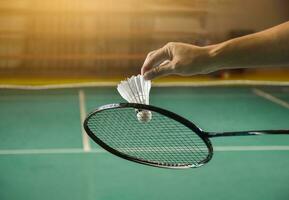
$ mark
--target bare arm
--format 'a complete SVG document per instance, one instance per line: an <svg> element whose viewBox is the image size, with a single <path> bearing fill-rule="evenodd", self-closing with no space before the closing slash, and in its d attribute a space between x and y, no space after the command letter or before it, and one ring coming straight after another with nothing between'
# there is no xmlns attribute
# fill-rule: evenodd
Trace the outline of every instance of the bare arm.
<svg viewBox="0 0 289 200"><path fill-rule="evenodd" d="M230 40L214 46L210 52L211 55L220 69L242 68L262 66L283 65L289 64L289 22L288 22L263 31L242 37Z"/></svg>
<svg viewBox="0 0 289 200"><path fill-rule="evenodd" d="M161 76L172 74L187 75L204 74L223 69L243 68L272 66L285 65L289 64L289 22L287 22L266 30L253 34L229 40L219 44L204 47L200 47L188 44L180 43L169 43L163 47L148 54L148 55L142 67L142 74L144 74L147 79L152 79Z"/></svg>

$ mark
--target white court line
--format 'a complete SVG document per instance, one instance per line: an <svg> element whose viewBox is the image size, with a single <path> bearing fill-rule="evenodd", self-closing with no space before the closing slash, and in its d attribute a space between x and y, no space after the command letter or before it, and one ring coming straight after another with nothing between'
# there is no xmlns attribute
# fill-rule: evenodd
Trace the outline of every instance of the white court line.
<svg viewBox="0 0 289 200"><path fill-rule="evenodd" d="M253 89L253 92L257 95L266 99L273 102L286 108L289 109L289 104L286 102L274 96L259 89L255 89L257 88Z"/></svg>
<svg viewBox="0 0 289 200"><path fill-rule="evenodd" d="M0 155L19 155L48 154L76 154L87 153L84 149L76 148L71 148L67 149L4 149L0 150ZM222 152L226 152L247 151L289 151L289 145L287 146L218 146L214 147L214 151ZM88 152L89 153L97 153L95 154L102 153L107 153L107 151L103 149L93 149Z"/></svg>
<svg viewBox="0 0 289 200"><path fill-rule="evenodd" d="M0 155L24 155L41 154L72 154L87 153L84 149L70 148L68 149L14 149L8 150L10 149L4 150L0 150ZM100 153L105 152L105 150L99 149L95 149L95 150L88 152L91 153Z"/></svg>
<svg viewBox="0 0 289 200"><path fill-rule="evenodd" d="M85 99L85 95L83 91L84 90L79 90L79 98L80 114L80 122L82 135L83 149L85 152L89 152L91 149L89 140L88 136L85 131L83 127L83 123L85 119L86 115L86 111L85 108L86 110Z"/></svg>
<svg viewBox="0 0 289 200"><path fill-rule="evenodd" d="M218 147L214 147L214 151L289 151L289 146L216 146Z"/></svg>

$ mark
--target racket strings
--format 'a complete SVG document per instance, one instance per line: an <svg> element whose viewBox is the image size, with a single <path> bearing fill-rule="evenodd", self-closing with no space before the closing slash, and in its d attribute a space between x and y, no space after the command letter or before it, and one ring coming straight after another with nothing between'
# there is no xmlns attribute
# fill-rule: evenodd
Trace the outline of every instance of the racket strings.
<svg viewBox="0 0 289 200"><path fill-rule="evenodd" d="M92 133L110 147L127 156L149 162L166 165L176 166L197 165L207 158L209 153L206 145L202 139L190 129L178 122L165 116L155 112L152 112L153 117L151 121L147 123L140 123L137 119L133 108L122 108L118 109L111 109L103 111L91 116L88 122L88 126Z"/></svg>
<svg viewBox="0 0 289 200"><path fill-rule="evenodd" d="M142 158L143 157L142 152L147 152L151 153L158 152L162 154L160 155L167 154L169 155L165 156L169 158L163 158L164 161L168 161L173 158L170 155L170 153L175 151L177 150L181 152L185 151L186 153L186 149L182 148L179 148L171 149L171 145L166 145L170 147L170 148L164 147L164 146L160 148L159 147L154 145L152 149L151 145L152 147L151 143L147 143L142 141L140 142L142 143L136 142L141 140L138 139L143 139L138 137L138 134L134 134L134 138L128 138L124 136L126 138L124 138L126 142L122 142L118 144L120 144L120 146L127 147L129 148L119 148L117 149L125 153L133 153L140 158ZM136 148L131 148L131 145L127 145L127 139L132 140L134 141L134 145L138 147ZM148 157L152 160L154 160L154 157L152 156ZM115 138L115 135L112 135L113 138ZM149 149L146 149L146 147L149 147ZM139 148L141 145L142 149ZM122 131L126 131L124 130L120 129ZM181 158L179 155L179 159ZM159 160L159 158L156 159Z"/></svg>
<svg viewBox="0 0 289 200"><path fill-rule="evenodd" d="M114 145L117 150L123 153L132 155L139 159L143 159L145 158L148 160L158 162L162 160L162 162L169 162L173 159L175 159L175 158L171 156L171 153L177 151L181 153L183 152L187 152L188 148L180 147L172 149L170 144L166 146L163 147L153 146L142 141L140 142L139 138L136 136L137 137L133 138L134 144L134 146L138 146L136 147L131 147L131 145L128 145L127 141L133 139L131 138L125 138L125 140L121 141L120 140L118 145ZM186 161L182 159L182 154L180 154L178 158L179 162L181 162ZM150 153L159 153L158 157L156 157L152 154ZM162 155L161 160L159 154L160 155ZM146 153L146 155L145 156L142 154ZM111 137L114 138L114 135ZM112 139L111 138L107 138L110 139ZM164 145L166 144L161 144Z"/></svg>

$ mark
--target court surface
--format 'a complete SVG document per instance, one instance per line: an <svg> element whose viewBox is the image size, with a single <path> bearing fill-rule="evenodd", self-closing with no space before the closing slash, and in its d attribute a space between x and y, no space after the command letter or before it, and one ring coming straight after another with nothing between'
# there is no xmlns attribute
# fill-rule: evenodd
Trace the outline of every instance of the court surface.
<svg viewBox="0 0 289 200"><path fill-rule="evenodd" d="M289 136L263 136L218 138L212 139L215 150L213 159L206 165L198 169L178 170L161 169L146 166L123 160L108 153L93 143L83 132L81 125L83 119L88 112L101 105L123 101L114 87L99 87L93 88L38 90L18 90L0 89L0 200L22 199L37 200L55 199L86 200L142 200L146 199L153 200L183 200L187 199L204 200L253 200L284 200L289 199ZM151 91L151 104L157 106L171 110L189 119L206 131L231 131L255 129L289 129L289 87L238 87L153 87Z"/></svg>

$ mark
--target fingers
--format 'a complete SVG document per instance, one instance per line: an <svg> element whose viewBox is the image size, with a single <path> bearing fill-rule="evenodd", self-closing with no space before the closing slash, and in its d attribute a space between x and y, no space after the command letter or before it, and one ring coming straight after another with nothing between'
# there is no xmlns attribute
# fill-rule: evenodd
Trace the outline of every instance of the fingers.
<svg viewBox="0 0 289 200"><path fill-rule="evenodd" d="M151 69L148 71L144 73L144 77L146 80L150 80L155 78L158 77L165 76L173 73L173 62L167 61L164 62L160 65Z"/></svg>
<svg viewBox="0 0 289 200"><path fill-rule="evenodd" d="M164 61L169 59L168 49L165 47L159 49L149 53L145 60L143 65L141 69L141 74L144 74L155 66L157 66Z"/></svg>

